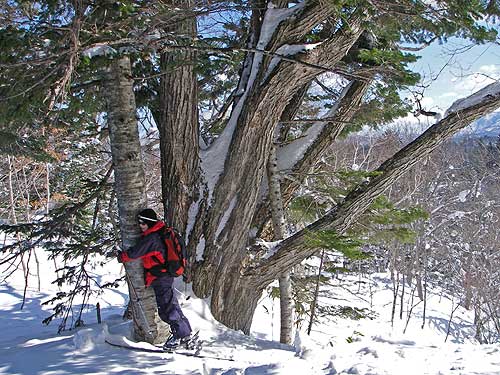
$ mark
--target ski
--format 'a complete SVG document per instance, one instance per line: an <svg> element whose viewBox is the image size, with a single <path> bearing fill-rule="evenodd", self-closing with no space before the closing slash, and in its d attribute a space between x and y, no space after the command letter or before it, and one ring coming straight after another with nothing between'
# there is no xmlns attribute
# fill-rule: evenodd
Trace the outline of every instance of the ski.
<svg viewBox="0 0 500 375"><path fill-rule="evenodd" d="M180 355L205 359L212 359L228 361L234 361L234 359L229 357L224 357L215 355L211 355L201 354L196 352L182 351L178 350L170 351L166 351L158 347L152 348L135 347L130 345L120 344L105 340L106 343L112 346L121 348L135 351L139 351L153 353L165 354Z"/></svg>
<svg viewBox="0 0 500 375"><path fill-rule="evenodd" d="M229 357L224 357L215 355L199 354L201 353L192 352L188 352L174 351L172 352L166 352L164 353L171 354L178 354L186 356L199 358L206 359L211 359L229 361L234 361L234 359Z"/></svg>

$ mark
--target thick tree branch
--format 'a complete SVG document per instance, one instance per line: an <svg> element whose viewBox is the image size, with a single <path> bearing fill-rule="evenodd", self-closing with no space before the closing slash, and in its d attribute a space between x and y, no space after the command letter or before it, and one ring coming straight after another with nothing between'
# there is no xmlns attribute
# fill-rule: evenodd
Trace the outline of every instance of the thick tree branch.
<svg viewBox="0 0 500 375"><path fill-rule="evenodd" d="M294 193L300 185L303 180L302 176L306 175L325 152L341 133L347 123L349 123L356 112L359 108L361 101L369 86L369 82L353 81L347 88L332 112L326 115L327 119L316 125L319 126L323 124L323 128L309 146L302 157L298 160L287 170L282 172L295 176L300 176L297 178L284 180L281 185L281 189L285 206L289 203ZM254 227L263 229L264 224L269 220L270 215L268 202L267 200L260 203L257 209L253 225ZM300 140L285 146L287 149L296 150L298 146L294 144L302 141ZM283 149L281 153L287 153Z"/></svg>
<svg viewBox="0 0 500 375"><path fill-rule="evenodd" d="M500 107L500 83L495 83L464 100L455 103L452 107L449 115L431 127L414 141L405 147L385 162L377 169L378 175L360 186L346 196L343 202L331 210L323 217L285 240L278 246L273 256L246 270L245 275L250 276L259 275L259 282L267 283L272 281L276 274L287 270L299 263L307 257L315 253L318 249L307 247L305 243L308 236L312 233L327 229L334 230L340 234L345 232L356 219L365 212L372 202L400 177L420 160L428 155L446 140L474 121Z"/></svg>
<svg viewBox="0 0 500 375"><path fill-rule="evenodd" d="M302 175L309 171L325 152L328 148L338 137L360 107L361 101L369 86L369 82L354 81L350 83L345 93L338 104L333 118L326 123L321 132L308 149L301 160L294 164L290 172L292 175ZM284 201L288 202L298 187L297 183L289 180L282 183Z"/></svg>
<svg viewBox="0 0 500 375"><path fill-rule="evenodd" d="M306 1L303 7L298 14L294 18L290 18L279 26L276 31L277 37L270 43L266 49L274 51L283 44L300 43L305 35L332 15L334 11L334 7L325 5L325 2L314 0L316 1Z"/></svg>

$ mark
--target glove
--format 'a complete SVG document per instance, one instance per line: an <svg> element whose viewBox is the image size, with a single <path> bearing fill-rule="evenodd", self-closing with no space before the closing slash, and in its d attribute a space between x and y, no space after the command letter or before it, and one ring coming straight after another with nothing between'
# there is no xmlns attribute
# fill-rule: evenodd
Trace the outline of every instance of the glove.
<svg viewBox="0 0 500 375"><path fill-rule="evenodd" d="M118 244L115 244L113 248L112 253L117 259L117 260L119 263L123 263L122 256L123 251L121 248Z"/></svg>
<svg viewBox="0 0 500 375"><path fill-rule="evenodd" d="M130 258L128 255L126 251L119 251L121 252L117 253L117 258L118 262L123 263L125 263L133 260L135 259Z"/></svg>

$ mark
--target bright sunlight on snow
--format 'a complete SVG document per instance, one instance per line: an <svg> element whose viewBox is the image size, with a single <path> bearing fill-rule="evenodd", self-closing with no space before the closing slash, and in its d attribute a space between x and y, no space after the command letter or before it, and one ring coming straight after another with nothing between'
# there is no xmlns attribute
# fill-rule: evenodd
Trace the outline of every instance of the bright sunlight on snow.
<svg viewBox="0 0 500 375"><path fill-rule="evenodd" d="M279 302L264 297L256 311L251 337L226 328L213 319L206 301L195 298L187 287L179 280L177 288L184 311L203 341L202 358L174 354L137 351L110 346L105 341L134 344L129 339L131 324L121 318L128 297L124 285L116 290L109 290L93 300L84 315L84 326L57 334L57 320L45 327L41 322L49 313L49 307L41 304L52 294L58 291L57 287L49 283L55 273L50 262L43 262L40 292L35 277L30 278L23 309L24 280L21 272L0 285L0 374L238 374L363 374L382 375L403 374L407 375L440 374L500 374L500 345L479 345L474 342L473 316L446 295L428 294L425 321L422 316L423 304L407 287L402 309L399 297L393 326L391 320L393 295L390 274L382 273L366 277L358 275L342 276L342 287L335 287L320 300L320 304L338 312L314 326L310 336L306 334L307 323L297 333L293 346L279 344ZM95 270L97 279L102 282L113 279L121 273L121 265L112 260L104 268ZM97 323L95 305L98 301L102 310L102 324ZM138 347L151 348L149 344L139 342Z"/></svg>

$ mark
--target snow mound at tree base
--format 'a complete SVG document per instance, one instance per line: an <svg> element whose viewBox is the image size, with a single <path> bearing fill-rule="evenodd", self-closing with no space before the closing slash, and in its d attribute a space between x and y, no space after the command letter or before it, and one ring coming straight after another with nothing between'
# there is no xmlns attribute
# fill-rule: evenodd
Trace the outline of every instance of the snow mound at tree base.
<svg viewBox="0 0 500 375"><path fill-rule="evenodd" d="M89 352L95 350L99 346L105 343L106 332L108 329L107 324L103 323L102 327L86 328L79 329L73 336L73 343L76 350L82 353Z"/></svg>

